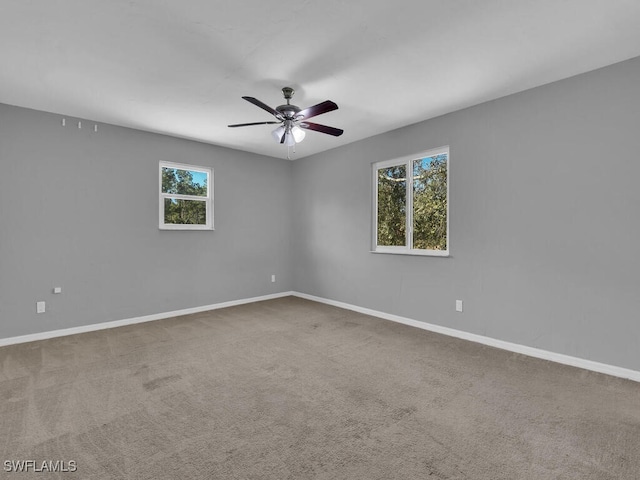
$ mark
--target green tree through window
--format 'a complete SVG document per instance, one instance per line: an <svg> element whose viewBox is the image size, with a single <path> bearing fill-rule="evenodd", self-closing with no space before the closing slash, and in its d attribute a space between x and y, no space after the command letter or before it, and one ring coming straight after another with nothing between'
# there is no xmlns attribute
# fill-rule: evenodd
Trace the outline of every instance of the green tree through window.
<svg viewBox="0 0 640 480"><path fill-rule="evenodd" d="M396 165L386 168L382 168L378 170L378 203L377 207L378 215L378 229L377 231L378 245L391 246L402 246L406 245L406 165Z"/></svg>
<svg viewBox="0 0 640 480"><path fill-rule="evenodd" d="M447 244L447 154L433 156L413 161L413 245L415 249L436 250L446 250Z"/></svg>

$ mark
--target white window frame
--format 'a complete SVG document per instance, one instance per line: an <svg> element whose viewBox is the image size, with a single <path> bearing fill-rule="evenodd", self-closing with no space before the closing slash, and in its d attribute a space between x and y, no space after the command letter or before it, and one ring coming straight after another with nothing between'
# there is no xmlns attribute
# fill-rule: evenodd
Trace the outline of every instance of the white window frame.
<svg viewBox="0 0 640 480"><path fill-rule="evenodd" d="M450 256L450 236L449 232L450 218L450 155L449 145L429 150L423 152L394 159L372 163L373 197L373 209L372 253L398 254L411 255L446 257ZM446 226L446 250L417 249L413 248L413 161L423 158L435 156L441 154L447 154L447 178L446 191L447 204L446 213L447 217ZM406 199L406 246L383 246L377 244L378 238L378 170L399 165L405 165L407 174Z"/></svg>
<svg viewBox="0 0 640 480"><path fill-rule="evenodd" d="M160 161L158 170L159 174L159 228L166 230L214 230L213 215L213 168L184 164L164 161ZM207 174L207 197L166 193L162 193L162 172L163 168L167 168L193 171ZM165 198L202 201L206 204L206 224L197 225L193 224L164 224L164 214Z"/></svg>

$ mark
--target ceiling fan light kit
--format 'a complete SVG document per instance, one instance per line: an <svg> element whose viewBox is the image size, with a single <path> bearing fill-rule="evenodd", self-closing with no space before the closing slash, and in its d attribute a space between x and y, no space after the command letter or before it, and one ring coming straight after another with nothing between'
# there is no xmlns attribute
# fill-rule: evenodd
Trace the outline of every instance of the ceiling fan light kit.
<svg viewBox="0 0 640 480"><path fill-rule="evenodd" d="M297 143L299 143L304 139L306 134L304 130L298 126L291 127L290 131L287 131L285 127L281 125L272 131L272 136L277 143L282 143L281 141L284 134L284 143L289 147L293 146Z"/></svg>
<svg viewBox="0 0 640 480"><path fill-rule="evenodd" d="M288 148L295 147L296 143L300 143L305 137L307 133L302 129L312 130L338 137L343 134L343 130L334 127L308 122L307 119L338 109L338 105L329 100L320 103L302 110L298 106L290 104L290 100L295 92L291 87L284 87L282 90L286 103L273 109L254 97L244 96L242 98L273 115L278 121L257 122L229 125L231 128L258 125L275 124L280 124L272 133L273 138L278 142L282 144L286 144Z"/></svg>

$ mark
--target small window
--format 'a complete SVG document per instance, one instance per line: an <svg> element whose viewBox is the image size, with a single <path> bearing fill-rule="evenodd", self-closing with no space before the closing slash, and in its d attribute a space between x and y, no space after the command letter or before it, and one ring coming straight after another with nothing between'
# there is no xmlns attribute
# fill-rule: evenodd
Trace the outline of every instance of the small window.
<svg viewBox="0 0 640 480"><path fill-rule="evenodd" d="M212 184L213 172L210 168L164 162L160 162L159 228L164 229L195 230L213 230Z"/></svg>
<svg viewBox="0 0 640 480"><path fill-rule="evenodd" d="M412 156L373 164L374 214L374 252L444 256L449 255L448 215L448 179L449 147L443 147Z"/></svg>

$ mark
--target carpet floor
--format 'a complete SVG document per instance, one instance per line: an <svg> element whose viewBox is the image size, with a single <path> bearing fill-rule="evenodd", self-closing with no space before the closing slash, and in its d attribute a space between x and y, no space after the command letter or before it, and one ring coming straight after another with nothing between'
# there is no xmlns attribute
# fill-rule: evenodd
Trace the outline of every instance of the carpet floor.
<svg viewBox="0 0 640 480"><path fill-rule="evenodd" d="M495 349L294 297L289 297L142 324L0 348L0 478L163 479L297 479L560 480L637 480L640 476L640 384ZM35 467L24 473L14 473L17 461L34 460ZM72 466L76 472L46 472Z"/></svg>

